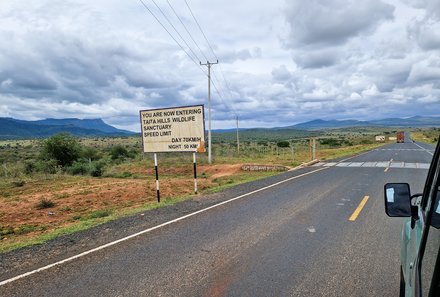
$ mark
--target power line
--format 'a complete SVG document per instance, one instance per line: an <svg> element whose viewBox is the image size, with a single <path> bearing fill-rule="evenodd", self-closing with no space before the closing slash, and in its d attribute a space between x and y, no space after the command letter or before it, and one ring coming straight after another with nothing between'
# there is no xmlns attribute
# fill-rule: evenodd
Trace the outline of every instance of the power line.
<svg viewBox="0 0 440 297"><path fill-rule="evenodd" d="M141 3L150 13L162 27L174 41L185 53L194 63L206 76L207 74L203 69L194 59L184 48L169 31L157 17L144 2L143 0L139 0Z"/></svg>
<svg viewBox="0 0 440 297"><path fill-rule="evenodd" d="M188 0L184 0L194 20L202 34L204 38L207 43L213 54L217 61L218 59L218 58L215 54L213 49L207 38L202 29L199 23L193 13L187 1Z"/></svg>
<svg viewBox="0 0 440 297"><path fill-rule="evenodd" d="M167 22L173 29L185 44L193 56L189 54L189 53L182 45L166 27L146 4L143 0L139 0L141 3L149 12L163 28L174 41L185 53L201 70L204 74L208 76L208 75L201 66L201 62L197 63L194 58L200 60L197 54L193 51L191 47L163 11L154 0L151 0L156 7L160 12ZM208 60L206 56L190 32L169 1L167 0L167 2L171 9L178 19L204 58ZM226 103L224 94L220 91L213 79L211 79L212 84L214 88L220 99L227 109L231 110L235 114L237 118L238 116L234 108ZM186 0L185 2L194 20L203 36L211 51L214 56L217 57L209 41ZM232 99L232 93L229 87L229 85L220 66L221 73L227 89L228 90L230 99ZM214 71L214 77L220 87L221 85L220 81Z"/></svg>
<svg viewBox="0 0 440 297"><path fill-rule="evenodd" d="M203 36L211 51L214 56L217 60L219 60L212 47L211 44L206 36L206 35L200 25L200 24L191 9L187 1L188 0L184 0L189 11ZM232 101L232 93L231 91L228 83L223 72L221 65L219 65L221 74L222 74L223 79L225 82L226 88L227 88L229 92L229 96ZM214 77L218 80L216 81L220 82L216 76L214 71ZM234 108L231 109L233 109L235 114L237 115Z"/></svg>
<svg viewBox="0 0 440 297"><path fill-rule="evenodd" d="M186 41L179 32L176 28L171 22L160 7L159 7L155 1L156 0L151 0L163 16L168 23L174 30L181 39L185 44L197 60L200 60L198 56L197 55L188 44Z"/></svg>
<svg viewBox="0 0 440 297"><path fill-rule="evenodd" d="M183 22L179 15L178 15L173 7L169 1L167 0L167 2L171 9L174 13L176 17L177 17L181 24L184 28L188 35L189 35L193 42L199 50L202 55L205 59L205 60L209 60L208 59L201 49L197 42L195 40L192 35L189 31L186 26Z"/></svg>

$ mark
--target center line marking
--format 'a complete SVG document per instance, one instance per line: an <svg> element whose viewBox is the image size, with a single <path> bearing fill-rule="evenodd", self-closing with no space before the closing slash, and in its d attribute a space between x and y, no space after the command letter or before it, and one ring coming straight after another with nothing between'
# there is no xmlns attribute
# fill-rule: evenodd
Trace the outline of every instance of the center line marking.
<svg viewBox="0 0 440 297"><path fill-rule="evenodd" d="M353 213L349 219L349 221L355 221L359 215L363 208L367 202L369 198L370 197L366 195L362 200L359 205Z"/></svg>

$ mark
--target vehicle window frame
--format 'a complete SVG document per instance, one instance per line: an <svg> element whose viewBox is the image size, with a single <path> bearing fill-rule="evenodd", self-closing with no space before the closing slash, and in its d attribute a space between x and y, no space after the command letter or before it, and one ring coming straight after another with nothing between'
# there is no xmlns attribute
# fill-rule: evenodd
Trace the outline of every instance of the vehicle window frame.
<svg viewBox="0 0 440 297"><path fill-rule="evenodd" d="M436 147L428 173L424 188L423 193L421 204L422 209L425 211L427 206L428 200L431 194L431 186L434 180L436 172L437 167L439 166L438 161L439 163L440 147L440 137L439 135L439 140L437 143Z"/></svg>
<svg viewBox="0 0 440 297"><path fill-rule="evenodd" d="M417 267L416 271L415 279L416 277L415 291L419 294L416 296L422 296L422 287L421 278L422 264L425 250L428 238L430 228L432 213L434 209L435 204L436 200L435 198L440 185L440 140L439 140L436 147L428 174L424 189L421 207L422 211L421 212L423 216L424 224L422 232L422 237L416 262L415 266ZM437 256L436 267L434 271L434 275L438 271L439 257L439 253ZM434 276L432 280L437 280L440 276ZM434 197L434 200L429 198ZM430 292L432 289L430 286Z"/></svg>

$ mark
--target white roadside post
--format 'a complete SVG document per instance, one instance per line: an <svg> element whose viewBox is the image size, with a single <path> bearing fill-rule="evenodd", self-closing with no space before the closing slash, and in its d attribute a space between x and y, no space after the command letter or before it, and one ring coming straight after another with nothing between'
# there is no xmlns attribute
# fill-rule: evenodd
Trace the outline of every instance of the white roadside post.
<svg viewBox="0 0 440 297"><path fill-rule="evenodd" d="M196 157L196 152L194 152L193 155L193 159L194 175L194 189L196 195L198 193L197 180L197 174Z"/></svg>
<svg viewBox="0 0 440 297"><path fill-rule="evenodd" d="M159 204L160 202L160 194L159 183L158 166L157 155L158 154L154 153L155 172L156 178L156 186L157 200Z"/></svg>

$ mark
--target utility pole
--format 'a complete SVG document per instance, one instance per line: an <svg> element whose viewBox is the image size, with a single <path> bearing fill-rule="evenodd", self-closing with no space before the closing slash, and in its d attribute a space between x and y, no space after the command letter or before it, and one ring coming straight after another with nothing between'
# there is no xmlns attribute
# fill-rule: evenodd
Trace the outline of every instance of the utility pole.
<svg viewBox="0 0 440 297"><path fill-rule="evenodd" d="M237 152L239 155L240 151L240 147L239 136L239 123L238 114L236 117L237 134Z"/></svg>
<svg viewBox="0 0 440 297"><path fill-rule="evenodd" d="M208 60L206 64L203 64L200 61L200 65L209 67L208 68L208 161L210 165L212 162L212 152L211 148L212 144L211 137L211 74L210 76L211 65L218 64L218 60L214 63L210 63Z"/></svg>

